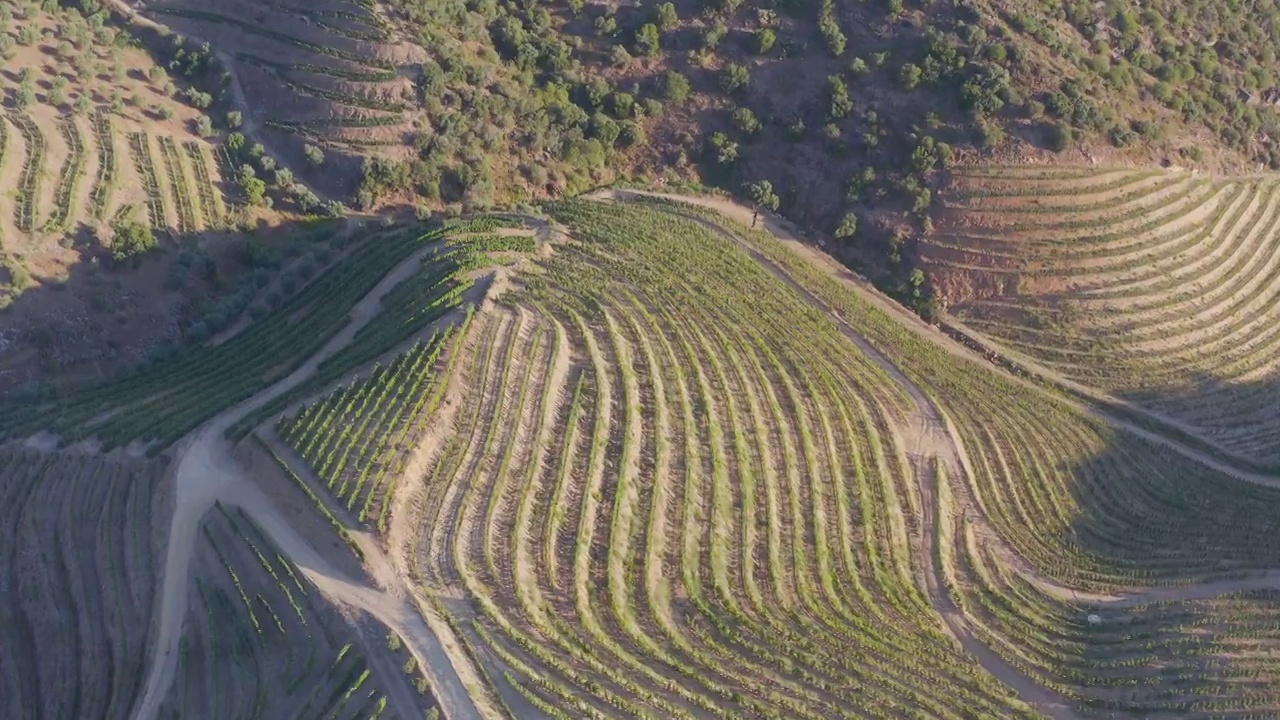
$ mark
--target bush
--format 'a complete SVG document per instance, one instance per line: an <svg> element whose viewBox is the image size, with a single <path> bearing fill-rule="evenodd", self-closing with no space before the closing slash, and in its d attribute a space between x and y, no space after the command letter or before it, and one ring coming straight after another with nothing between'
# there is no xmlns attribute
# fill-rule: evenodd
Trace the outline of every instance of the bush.
<svg viewBox="0 0 1280 720"><path fill-rule="evenodd" d="M725 66L721 79L721 88L727 93L733 94L744 90L749 84L750 76L748 68L740 64L734 63L730 63Z"/></svg>
<svg viewBox="0 0 1280 720"><path fill-rule="evenodd" d="M774 46L776 42L776 33L772 28L762 27L757 30L754 34L755 52L762 55L769 52Z"/></svg>
<svg viewBox="0 0 1280 720"><path fill-rule="evenodd" d="M643 145L646 141L647 137L643 126L636 122L628 120L621 123L620 142L625 147L630 147Z"/></svg>
<svg viewBox="0 0 1280 720"><path fill-rule="evenodd" d="M1073 141L1073 131L1070 125L1064 121L1060 121L1051 126L1049 133L1049 147L1056 152L1061 152L1067 149Z"/></svg>
<svg viewBox="0 0 1280 720"><path fill-rule="evenodd" d="M135 208L131 208L112 226L113 234L110 245L113 259L118 262L129 260L136 262L144 255L157 247L157 243L149 225L136 219L137 212Z"/></svg>
<svg viewBox="0 0 1280 720"><path fill-rule="evenodd" d="M687 78L678 72L673 70L666 73L664 84L664 90L666 98L672 102L679 104L684 102L688 98L690 91L690 84Z"/></svg>
<svg viewBox="0 0 1280 720"><path fill-rule="evenodd" d="M1113 145L1118 148L1123 148L1128 147L1133 144L1138 140L1138 134L1129 128L1122 125L1116 125L1109 129L1108 134L1108 138Z"/></svg>
<svg viewBox="0 0 1280 720"><path fill-rule="evenodd" d="M752 135L759 131L761 127L760 122L749 108L741 107L734 111L733 116L734 125L741 131L748 135Z"/></svg>

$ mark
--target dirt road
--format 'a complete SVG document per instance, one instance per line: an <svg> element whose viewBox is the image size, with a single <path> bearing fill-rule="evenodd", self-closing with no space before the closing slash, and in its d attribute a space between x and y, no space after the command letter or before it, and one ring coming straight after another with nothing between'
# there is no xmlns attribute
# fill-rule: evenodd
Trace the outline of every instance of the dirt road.
<svg viewBox="0 0 1280 720"><path fill-rule="evenodd" d="M323 360L351 342L357 331L378 314L382 297L417 270L422 257L436 250L434 245L424 248L394 269L364 298L352 308L348 325L295 372L248 400L212 419L179 447L175 477L176 497L158 603L160 612L153 630L149 670L141 697L133 717L137 720L154 720L174 678L183 623L187 608L192 558L201 519L218 501L242 507L294 563L327 595L336 600L366 612L398 631L431 680L438 701L448 718L479 718L478 712L452 663L461 660L448 657L421 618L402 599L406 593L384 591L338 573L297 533L233 460L223 432L245 415L309 378Z"/></svg>

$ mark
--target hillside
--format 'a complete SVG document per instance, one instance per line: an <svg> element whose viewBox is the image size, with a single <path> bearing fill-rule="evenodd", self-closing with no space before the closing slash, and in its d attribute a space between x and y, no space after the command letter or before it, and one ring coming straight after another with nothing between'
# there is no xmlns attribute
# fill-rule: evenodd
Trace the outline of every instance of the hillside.
<svg viewBox="0 0 1280 720"><path fill-rule="evenodd" d="M182 717L470 720L1140 718L1280 718L1280 457L1279 379L1280 193L1275 3L1212 4L1197 0L768 1L220 0L0 0L0 718L159 720Z"/></svg>
<svg viewBox="0 0 1280 720"><path fill-rule="evenodd" d="M0 393L38 391L44 384L97 378L162 357L186 342L202 342L277 304L341 250L337 228L297 214L310 191L280 171L272 157L225 124L239 113L186 83L181 57L162 66L130 29L109 23L106 13L86 15L74 10L0 2L0 52L7 68L0 75L0 313Z"/></svg>
<svg viewBox="0 0 1280 720"><path fill-rule="evenodd" d="M1274 622L1279 554L1272 515L1280 481L1241 470L1186 443L1006 373L924 324L809 248L740 223L751 211L719 202L611 192L546 205L547 219L510 217L382 229L361 252L342 256L284 305L216 345L198 346L137 375L0 407L0 429L46 469L130 458L118 473L157 472L151 510L134 505L120 527L151 527L169 542L137 575L135 594L156 583L145 671L131 665L135 716L145 720L213 698L219 707L332 708L331 713L412 716L434 706L446 717L932 717L1236 716L1275 714L1274 642L1262 630ZM1163 208L1217 191L1187 173L1118 173ZM1112 171L1091 184L1065 169L1053 177L1073 188L1119 185ZM63 681L105 698L98 682L72 667ZM283 691L252 670L283 664L289 681ZM37 583L50 563L15 564L13 575ZM1261 187L1245 177L1223 186L1239 195ZM337 624L321 598L355 613ZM0 631L36 627L27 615ZM1004 171L970 170L974 183ZM1016 185L1041 182L1021 170Z"/></svg>
<svg viewBox="0 0 1280 720"><path fill-rule="evenodd" d="M979 166L958 171L935 231L922 245L922 259L957 320L1053 373L1129 401L1184 426L1234 454L1269 467L1275 465L1276 418L1270 403L1277 370L1272 349L1280 328L1274 316L1277 269L1275 178L1268 175L1220 177L1177 171L1058 167L1053 170Z"/></svg>
<svg viewBox="0 0 1280 720"><path fill-rule="evenodd" d="M7 72L0 81L0 91L6 100L0 195L0 234L7 252L29 258L36 266L64 260L47 240L62 236L91 235L133 208L154 228L186 235L221 225L227 209L214 146L197 133L199 111L176 101L173 85L145 52L129 46L115 28L91 23L76 13L51 14L29 9L17 20L9 20L5 35Z"/></svg>
<svg viewBox="0 0 1280 720"><path fill-rule="evenodd" d="M894 0L860 3L745 3L740 0L686 0L640 5L564 0L534 4L453 1L245 5L229 0L203 4L160 0L135 5L149 19L211 45L222 68L234 76L256 133L299 177L361 207L407 202L475 209L571 194L622 178L698 181L740 194L834 240L845 260L926 315L933 310L916 277L915 239L930 221L940 172L960 160L996 157L1006 161L1173 165L1236 173L1280 164L1277 130L1276 9L1269 4L1225 8L1184 0L1153 6L1124 1L1105 4L975 0L921 5Z"/></svg>

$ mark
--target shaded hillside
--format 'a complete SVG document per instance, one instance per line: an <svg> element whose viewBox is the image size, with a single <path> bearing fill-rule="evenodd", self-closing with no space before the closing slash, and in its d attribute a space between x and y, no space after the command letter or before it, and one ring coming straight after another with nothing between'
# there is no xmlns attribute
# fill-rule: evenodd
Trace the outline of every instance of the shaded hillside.
<svg viewBox="0 0 1280 720"><path fill-rule="evenodd" d="M1038 362L1055 374L1130 400L1186 424L1231 451L1265 465L1275 465L1280 427L1271 386L1280 372L1274 357L1280 340L1277 300L1280 296L1279 183L1272 175L1223 177L1180 171L1137 171L1130 169L973 167L958 170L935 230L921 245L922 260L951 313L969 327Z"/></svg>

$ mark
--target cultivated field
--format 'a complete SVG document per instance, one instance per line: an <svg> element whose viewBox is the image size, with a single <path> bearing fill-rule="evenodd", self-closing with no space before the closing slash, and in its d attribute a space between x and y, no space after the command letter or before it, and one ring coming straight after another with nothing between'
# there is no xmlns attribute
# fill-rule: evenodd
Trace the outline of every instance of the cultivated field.
<svg viewBox="0 0 1280 720"><path fill-rule="evenodd" d="M933 338L770 236L693 205L638 197L627 203L580 200L553 205L550 213L571 237L514 276L511 289L445 338L435 338L281 421L282 450L302 477L409 557L405 572L463 643L497 699L515 717L605 717L653 714L669 717L964 717L964 711L1069 717L1093 711L1183 714L1277 711L1268 665L1278 648L1255 641L1280 555L1270 511L1280 494L1244 480L1007 376ZM1162 658L1174 683L1139 667L1146 657ZM1246 674L1255 688L1237 693L1225 681ZM374 493L406 495L405 505L377 504ZM1143 644L1124 644L1130 627L1146 627Z"/></svg>
<svg viewBox="0 0 1280 720"><path fill-rule="evenodd" d="M17 69L0 77L0 89L21 98L29 88L29 99L10 104L0 115L0 240L7 252L21 254L37 264L48 251L39 238L75 234L82 226L103 227L128 208L138 208L156 229L186 234L221 225L226 211L222 190L224 184L212 155L215 147L195 134L198 112L165 93L166 75L141 50L112 47L73 28L85 22L72 15L51 15L30 8L11 28L10 38L21 36L26 26L40 30L34 42L19 46L10 62Z"/></svg>
<svg viewBox="0 0 1280 720"><path fill-rule="evenodd" d="M125 718L136 700L143 677L160 550L164 542L163 522L173 501L159 466L117 457L97 457L78 454L49 455L29 449L0 449L0 627L0 714L7 718L93 717Z"/></svg>
<svg viewBox="0 0 1280 720"><path fill-rule="evenodd" d="M2 615L5 646L35 643L31 582L72 593L63 614L77 617L79 572L37 553L64 546L72 563L96 543L59 544L70 513L89 517L74 532L151 533L111 547L149 560L127 585L146 598L148 635L130 635L131 683L107 692L84 666L58 666L98 630L58 637L57 652L0 656L16 668L17 717L47 699L51 681L89 702L123 704L137 720L178 717L208 706L227 716L521 718L673 718L1268 717L1280 714L1280 648L1272 637L1280 586L1279 479L1247 473L1189 446L1004 372L859 284L859 280L812 250L739 223L752 213L724 204L618 191L548 205L546 219L481 217L463 223L387 226L357 240L286 303L234 333L150 369L75 391L24 398L0 407L0 429L14 442L43 429L76 446L55 453L47 434L14 451L8 504L21 549L9 557L23 615ZM36 477L115 477L127 489L123 523L107 523L77 501L37 516L23 509L74 492L114 492L77 479L64 490L35 481ZM1197 181L1172 174L1149 182L1168 191Z"/></svg>
<svg viewBox="0 0 1280 720"><path fill-rule="evenodd" d="M1280 293L1280 244L1277 240L1277 181L1270 176L1218 178L1173 170L975 167L958 170L941 222L921 248L927 267L951 305L950 312L972 330L986 334L1053 373L1135 402L1184 425L1232 452L1270 466L1279 460L1275 440L1280 434L1280 417L1274 409L1275 349L1280 340L1276 298Z"/></svg>

